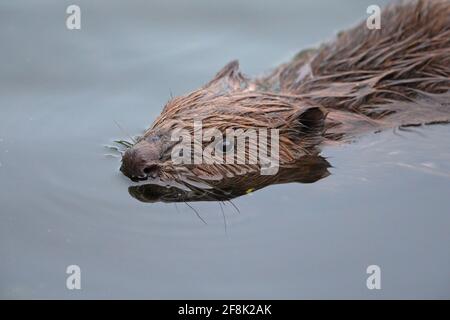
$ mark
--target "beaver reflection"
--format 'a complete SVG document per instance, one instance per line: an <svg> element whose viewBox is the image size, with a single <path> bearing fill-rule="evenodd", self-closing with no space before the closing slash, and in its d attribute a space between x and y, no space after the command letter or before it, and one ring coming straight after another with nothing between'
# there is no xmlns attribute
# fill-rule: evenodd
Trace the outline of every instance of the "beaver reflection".
<svg viewBox="0 0 450 320"><path fill-rule="evenodd" d="M204 201L227 201L274 184L281 184L294 182L301 183L313 183L321 179L326 177L330 174L328 170L331 166L327 160L320 156L303 156L295 162L281 166L277 174L268 176L261 175L257 172L243 176L236 176L232 178L226 178L215 181L202 181L199 177L196 182L207 184L209 188L200 187L194 183L184 182L182 187L177 187L173 186L167 187L154 184L148 184L128 187L130 195L140 201L149 203L156 202L181 202Z"/></svg>

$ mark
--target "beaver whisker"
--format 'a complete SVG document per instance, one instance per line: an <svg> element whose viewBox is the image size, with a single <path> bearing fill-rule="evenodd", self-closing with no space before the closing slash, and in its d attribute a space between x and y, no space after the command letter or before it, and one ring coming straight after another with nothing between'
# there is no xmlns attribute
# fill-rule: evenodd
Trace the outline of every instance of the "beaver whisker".
<svg viewBox="0 0 450 320"><path fill-rule="evenodd" d="M237 206L233 203L231 199L229 199L225 200L225 201L230 203L236 210L238 214L241 214L241 212Z"/></svg>
<svg viewBox="0 0 450 320"><path fill-rule="evenodd" d="M122 132L126 135L132 140L135 145L137 141L119 124L116 120L113 120L114 122ZM132 143L128 143L132 146L134 146L130 144Z"/></svg>
<svg viewBox="0 0 450 320"><path fill-rule="evenodd" d="M180 212L178 206L176 202L174 202L174 205L178 214L180 214Z"/></svg>
<svg viewBox="0 0 450 320"><path fill-rule="evenodd" d="M184 201L185 204L194 211L197 217L206 225L208 225L206 221L202 218L196 209L191 206L188 202Z"/></svg>
<svg viewBox="0 0 450 320"><path fill-rule="evenodd" d="M225 234L229 234L227 232L227 225L225 213L221 202L219 200L219 204L222 214L224 225Z"/></svg>
<svg viewBox="0 0 450 320"><path fill-rule="evenodd" d="M129 142L124 140L114 140L113 142L118 144L127 149L134 147L132 146L134 145ZM125 152L122 150L117 150L123 154Z"/></svg>

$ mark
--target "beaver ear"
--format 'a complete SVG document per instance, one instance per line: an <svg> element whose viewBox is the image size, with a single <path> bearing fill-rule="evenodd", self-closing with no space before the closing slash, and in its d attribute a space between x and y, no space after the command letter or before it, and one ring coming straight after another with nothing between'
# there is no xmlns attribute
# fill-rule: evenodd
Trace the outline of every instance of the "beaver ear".
<svg viewBox="0 0 450 320"><path fill-rule="evenodd" d="M204 90L205 89L216 91L220 91L222 93L229 91L233 91L246 88L248 84L248 80L242 74L239 70L239 64L238 60L233 60L223 67L215 76L211 81L204 86Z"/></svg>
<svg viewBox="0 0 450 320"><path fill-rule="evenodd" d="M311 106L301 112L296 116L296 120L294 121L294 125L302 137L303 136L321 136L325 129L325 120L327 115L327 111L323 107L315 106Z"/></svg>

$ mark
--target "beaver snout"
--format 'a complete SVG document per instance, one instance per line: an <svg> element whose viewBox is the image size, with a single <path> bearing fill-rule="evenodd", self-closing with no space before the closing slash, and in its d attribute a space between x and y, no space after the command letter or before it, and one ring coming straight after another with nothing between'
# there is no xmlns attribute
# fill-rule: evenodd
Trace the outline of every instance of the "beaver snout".
<svg viewBox="0 0 450 320"><path fill-rule="evenodd" d="M157 177L159 173L159 165L152 161L153 155L149 150L145 148L143 149L135 146L135 147L128 149L124 154L122 158L122 164L120 170L123 174L135 182L140 181L146 180L149 178L153 179Z"/></svg>

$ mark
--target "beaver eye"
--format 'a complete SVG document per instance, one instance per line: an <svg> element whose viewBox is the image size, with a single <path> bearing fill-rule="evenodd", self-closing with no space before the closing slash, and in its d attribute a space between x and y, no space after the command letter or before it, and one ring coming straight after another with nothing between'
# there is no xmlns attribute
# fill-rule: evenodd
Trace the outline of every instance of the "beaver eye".
<svg viewBox="0 0 450 320"><path fill-rule="evenodd" d="M225 140L218 142L215 148L218 153L224 153L226 154L233 151L234 149L234 144L230 141L226 139Z"/></svg>

